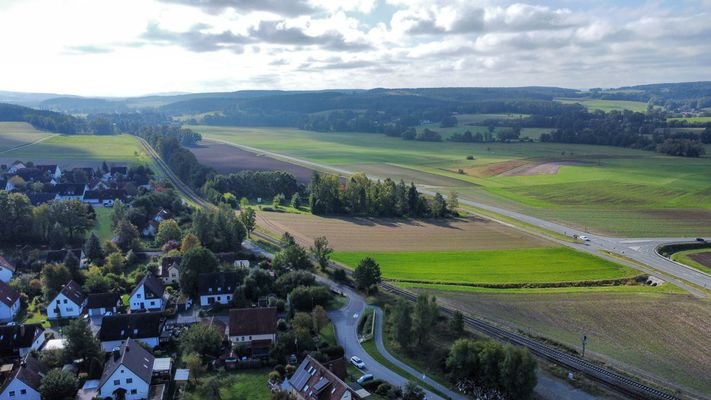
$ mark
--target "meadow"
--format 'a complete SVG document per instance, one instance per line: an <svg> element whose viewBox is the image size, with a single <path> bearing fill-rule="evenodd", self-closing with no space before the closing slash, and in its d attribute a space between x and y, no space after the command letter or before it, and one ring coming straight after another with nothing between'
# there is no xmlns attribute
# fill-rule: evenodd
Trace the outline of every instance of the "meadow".
<svg viewBox="0 0 711 400"><path fill-rule="evenodd" d="M550 217L558 221L599 233L624 236L684 236L711 235L711 225L699 222L711 219L711 185L705 172L711 169L711 156L694 159L665 156L650 152L615 147L542 143L431 143L408 141L377 134L351 133L322 133L280 128L231 128L198 126L194 128L208 138L226 141L351 171L363 171L374 177L388 177L421 183L446 193L455 189L462 198L505 207L542 217ZM534 167L551 162L561 164L553 173L527 174L510 173L516 168Z"/></svg>
<svg viewBox="0 0 711 400"><path fill-rule="evenodd" d="M637 101L615 100L590 99L588 98L560 98L556 100L564 104L581 104L589 110L599 110L604 112L629 110L637 112L645 112L647 109L647 103Z"/></svg>
<svg viewBox="0 0 711 400"><path fill-rule="evenodd" d="M0 122L0 156L13 150L20 146L24 146L39 140L51 137L53 134L37 130L29 124L18 122Z"/></svg>
<svg viewBox="0 0 711 400"><path fill-rule="evenodd" d="M516 284L537 284L607 280L631 278L639 274L634 270L594 256L565 248L538 248L532 249L489 250L434 252L335 252L332 259L354 269L364 257L371 257L380 264L383 278L387 280L470 285L474 286Z"/></svg>
<svg viewBox="0 0 711 400"><path fill-rule="evenodd" d="M685 117L673 118L669 118L668 121L684 121L693 124L700 124L711 123L711 116L707 116L703 117Z"/></svg>

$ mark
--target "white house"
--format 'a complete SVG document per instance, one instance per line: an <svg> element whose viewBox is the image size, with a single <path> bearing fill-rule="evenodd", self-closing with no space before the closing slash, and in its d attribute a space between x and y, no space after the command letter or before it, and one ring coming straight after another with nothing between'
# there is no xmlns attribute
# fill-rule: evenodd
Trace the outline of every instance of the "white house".
<svg viewBox="0 0 711 400"><path fill-rule="evenodd" d="M123 345L113 351L111 356L105 365L98 389L99 394L97 397L103 399L109 398L131 400L148 399L154 362L154 356L134 340L128 339Z"/></svg>
<svg viewBox="0 0 711 400"><path fill-rule="evenodd" d="M22 358L30 352L34 350L38 350L43 346L46 341L44 328L39 324L23 324L21 325L6 325L0 326L0 356L4 359L10 359L18 357Z"/></svg>
<svg viewBox="0 0 711 400"><path fill-rule="evenodd" d="M211 273L202 273L198 275L198 294L200 298L200 305L203 307L210 306L214 304L221 304L225 305L230 303L234 292L239 283L239 275L235 272L215 272Z"/></svg>
<svg viewBox="0 0 711 400"><path fill-rule="evenodd" d="M11 280L16 269L16 267L6 259L0 255L0 281L7 283Z"/></svg>
<svg viewBox="0 0 711 400"><path fill-rule="evenodd" d="M229 312L228 336L233 344L241 344L250 345L256 342L264 343L266 342L273 343L276 338L276 333L277 311L275 307L264 307L260 308L251 308L231 309Z"/></svg>
<svg viewBox="0 0 711 400"><path fill-rule="evenodd" d="M17 314L20 308L20 296L18 292L3 281L0 281L0 322L5 322L12 321Z"/></svg>
<svg viewBox="0 0 711 400"><path fill-rule="evenodd" d="M62 289L47 306L47 315L48 319L72 318L76 318L80 316L86 303L86 297L82 291L78 283L73 280L64 285Z"/></svg>
<svg viewBox="0 0 711 400"><path fill-rule="evenodd" d="M156 271L156 276L165 284L178 284L180 277L180 265L181 257L174 257L168 256L162 258L160 267Z"/></svg>
<svg viewBox="0 0 711 400"><path fill-rule="evenodd" d="M50 177L54 179L58 179L62 177L62 172L59 166L57 165L36 165L35 168L47 173Z"/></svg>
<svg viewBox="0 0 711 400"><path fill-rule="evenodd" d="M109 352L115 348L119 347L129 338L139 341L152 348L158 347L159 343L162 318L162 313L158 312L147 312L143 313L121 314L118 315L106 316L102 319L98 337L104 351Z"/></svg>
<svg viewBox="0 0 711 400"><path fill-rule="evenodd" d="M12 372L8 382L4 385L0 394L0 400L41 400L39 389L42 380L48 371L47 368L31 355L27 355L18 368Z"/></svg>
<svg viewBox="0 0 711 400"><path fill-rule="evenodd" d="M90 317L103 316L108 313L114 314L118 312L118 307L121 303L120 296L114 293L94 293L88 295L86 304L87 312Z"/></svg>
<svg viewBox="0 0 711 400"><path fill-rule="evenodd" d="M24 169L27 167L20 161L16 161L9 167L8 172L13 173L17 173L19 170Z"/></svg>
<svg viewBox="0 0 711 400"><path fill-rule="evenodd" d="M53 187L53 191L57 193L57 200L77 200L81 201L87 188L85 184L61 183L63 184L58 184Z"/></svg>
<svg viewBox="0 0 711 400"><path fill-rule="evenodd" d="M134 289L130 295L129 302L130 311L143 311L147 310L156 311L156 310L163 311L167 301L164 297L165 292L163 284L158 278L151 274L147 274L139 284Z"/></svg>

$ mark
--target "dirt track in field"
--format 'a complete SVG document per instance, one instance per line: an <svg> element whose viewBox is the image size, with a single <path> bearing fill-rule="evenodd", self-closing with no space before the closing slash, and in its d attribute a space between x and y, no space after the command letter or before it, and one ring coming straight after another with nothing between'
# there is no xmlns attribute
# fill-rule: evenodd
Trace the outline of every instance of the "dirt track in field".
<svg viewBox="0 0 711 400"><path fill-rule="evenodd" d="M274 171L279 170L288 172L294 175L297 181L305 184L309 182L313 173L313 170L297 165L278 160L262 155L249 152L229 145L206 140L202 140L198 146L189 148L195 155L199 162L212 168L221 173L234 173L243 170L266 171Z"/></svg>
<svg viewBox="0 0 711 400"><path fill-rule="evenodd" d="M343 217L332 217L326 218L312 215L265 212L258 212L257 224L279 235L285 232L292 234L299 243L306 246L312 245L315 237L326 236L331 246L338 251L435 251L501 249L547 247L552 245L550 242L491 221L474 217L443 220L425 220Z"/></svg>

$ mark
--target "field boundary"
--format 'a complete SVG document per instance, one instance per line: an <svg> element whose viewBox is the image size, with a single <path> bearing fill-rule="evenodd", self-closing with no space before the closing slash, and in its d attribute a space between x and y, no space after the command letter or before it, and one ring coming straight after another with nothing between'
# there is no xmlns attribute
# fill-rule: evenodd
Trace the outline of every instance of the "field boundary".
<svg viewBox="0 0 711 400"><path fill-rule="evenodd" d="M447 281L433 281L406 279L384 279L384 281L396 283L429 284L448 286L456 286L475 287L495 289L515 289L538 288L586 287L614 286L633 285L637 285L647 280L649 276L645 274L641 274L633 277L613 279L573 281L553 282L527 283L501 283L503 284L489 283L455 282Z"/></svg>

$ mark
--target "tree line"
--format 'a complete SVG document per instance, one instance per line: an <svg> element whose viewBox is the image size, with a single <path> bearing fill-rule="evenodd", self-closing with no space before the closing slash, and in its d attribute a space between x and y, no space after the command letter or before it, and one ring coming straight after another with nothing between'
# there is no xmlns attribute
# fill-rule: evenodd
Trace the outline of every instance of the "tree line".
<svg viewBox="0 0 711 400"><path fill-rule="evenodd" d="M295 193L299 193L303 189L292 174L284 171L256 171L247 170L225 175L219 174L211 176L203 185L201 189L202 193L212 202L216 204L224 202L231 203L236 207L236 200L243 198L255 199L256 198L272 198L280 194L286 197L291 198ZM231 194L228 198L224 195Z"/></svg>

